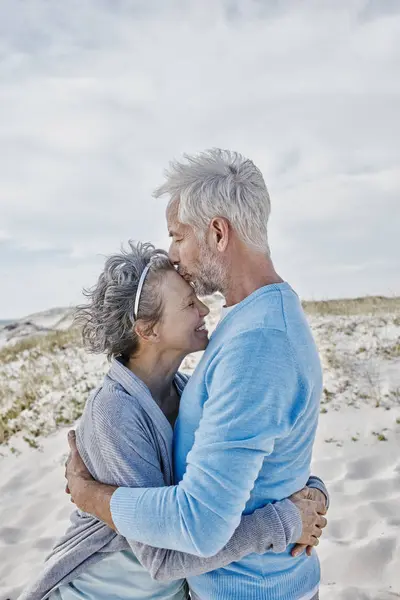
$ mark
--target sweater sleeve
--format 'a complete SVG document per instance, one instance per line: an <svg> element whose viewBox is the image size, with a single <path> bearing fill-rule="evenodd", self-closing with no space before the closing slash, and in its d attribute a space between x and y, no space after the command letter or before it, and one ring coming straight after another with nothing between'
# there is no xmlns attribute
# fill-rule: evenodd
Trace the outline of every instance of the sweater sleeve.
<svg viewBox="0 0 400 600"><path fill-rule="evenodd" d="M224 347L222 351L209 366L206 376L208 396L203 408L203 415L196 433L194 446L188 455L185 475L178 486L138 489L118 488L111 498L111 512L118 531L127 537L154 546L178 550L209 558L218 553L228 542L239 525L241 517L264 460L273 450L276 439L287 435L304 409L303 400L297 399L298 375L287 336L283 331L258 329L240 334Z"/></svg>
<svg viewBox="0 0 400 600"><path fill-rule="evenodd" d="M276 553L284 552L289 544L293 543L301 536L302 524L298 510L292 502L286 499L274 504L268 504L251 514L242 516L240 523L233 535L224 548L212 557L202 557L178 551L158 548L146 545L132 540L127 541L140 562L150 573L154 579L166 581L200 575L226 566L241 559L251 553L263 554L268 551Z"/></svg>
<svg viewBox="0 0 400 600"><path fill-rule="evenodd" d="M216 556L205 558L182 552L153 547L133 540L127 540L137 558L150 573L153 578L161 580L171 580L204 573L227 565L242 558L250 553L283 552L289 544L297 539L301 533L301 519L298 509L288 499L275 504L270 504L243 518L231 539ZM96 450L90 457L96 470L106 474L109 481L117 485L154 487L162 485L163 477L157 450L141 425L138 415L132 412L130 405L131 399L120 392L114 404L99 408L92 413L93 430L97 439Z"/></svg>
<svg viewBox="0 0 400 600"><path fill-rule="evenodd" d="M294 543L298 540L301 534L301 520L294 504L287 499L273 504L268 504L249 515L242 515L241 521L236 531L225 547L216 555L212 557L201 557L177 551L155 548L129 539L129 543L140 562L150 573L155 580L170 580L200 575L212 570L218 569L236 561L251 553L262 554L268 550L275 553L283 552L289 544ZM327 497L327 509L329 506L329 495L323 480L312 474L306 485L320 490Z"/></svg>
<svg viewBox="0 0 400 600"><path fill-rule="evenodd" d="M327 489L325 484L322 479L314 475L311 475L307 483L307 487L318 489L325 495L326 501L326 506L327 510L329 508L330 500L329 493Z"/></svg>

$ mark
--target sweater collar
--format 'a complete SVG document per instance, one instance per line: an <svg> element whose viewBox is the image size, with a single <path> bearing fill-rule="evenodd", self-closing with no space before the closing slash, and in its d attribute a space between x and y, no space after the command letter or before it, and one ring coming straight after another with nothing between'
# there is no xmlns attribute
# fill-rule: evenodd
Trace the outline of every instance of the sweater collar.
<svg viewBox="0 0 400 600"><path fill-rule="evenodd" d="M112 358L109 373L109 377L121 385L127 393L135 398L154 424L167 443L168 448L172 447L173 435L173 428L160 408L153 398L147 385L116 358ZM179 394L181 396L186 382L184 377L180 373L176 373L174 381Z"/></svg>
<svg viewBox="0 0 400 600"><path fill-rule="evenodd" d="M225 307L226 312L220 320L216 328L210 336L210 341L214 336L218 332L231 320L234 315L245 307L253 302L260 297L277 291L282 292L288 291L295 293L289 283L284 281L285 282L269 284L256 290L245 298L240 302L230 307Z"/></svg>

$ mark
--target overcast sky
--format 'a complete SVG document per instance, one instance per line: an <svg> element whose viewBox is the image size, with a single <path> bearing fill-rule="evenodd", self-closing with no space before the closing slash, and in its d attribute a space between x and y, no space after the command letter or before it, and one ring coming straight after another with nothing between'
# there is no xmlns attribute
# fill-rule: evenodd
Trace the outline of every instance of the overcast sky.
<svg viewBox="0 0 400 600"><path fill-rule="evenodd" d="M150 240L167 248L168 241L164 219L165 202L152 199L151 192L160 182L170 158L216 146L237 150L253 159L263 172L272 200L270 239L276 269L307 299L373 294L400 295L400 2L385 0L289 0L157 0L0 0L0 319L16 317L47 308L81 302L81 287L94 284L106 254L117 250L128 238Z"/></svg>

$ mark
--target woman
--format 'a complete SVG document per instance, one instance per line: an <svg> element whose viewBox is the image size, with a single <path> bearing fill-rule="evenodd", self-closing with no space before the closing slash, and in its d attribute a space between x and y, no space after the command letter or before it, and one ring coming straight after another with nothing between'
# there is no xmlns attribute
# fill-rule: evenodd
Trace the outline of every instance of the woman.
<svg viewBox="0 0 400 600"><path fill-rule="evenodd" d="M204 319L210 310L196 297L193 289L175 270L165 252L156 250L151 244L130 243L130 250L109 257L96 286L88 293L89 304L78 309L77 319L83 326L83 340L91 352L106 352L112 364L99 390L90 396L76 433L78 449L87 467L95 478L106 483L121 486L156 487L173 484L172 457L173 426L178 413L180 396L188 378L177 371L185 355L206 349L208 337ZM48 598L52 600L128 598L146 599L181 600L189 598L184 576L204 573L226 565L250 553L283 552L291 542L316 543L321 531L317 526L313 531L314 537L307 536L299 539L299 508L302 519L306 519L309 500L297 500L297 508L289 499L266 506L243 518L240 525L226 547L215 557L202 558L180 552L150 547L124 538L95 518L79 511L73 512L70 528L53 550L40 577L20 598L32 600ZM319 478L310 478L308 485L326 491Z"/></svg>

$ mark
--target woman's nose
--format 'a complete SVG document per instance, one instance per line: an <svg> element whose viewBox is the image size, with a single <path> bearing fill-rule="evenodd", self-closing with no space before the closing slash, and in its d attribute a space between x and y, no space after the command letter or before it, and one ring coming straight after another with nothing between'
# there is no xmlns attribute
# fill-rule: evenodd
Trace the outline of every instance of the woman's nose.
<svg viewBox="0 0 400 600"><path fill-rule="evenodd" d="M208 315L210 311L209 307L202 302L200 300L200 312L201 316L206 316Z"/></svg>

